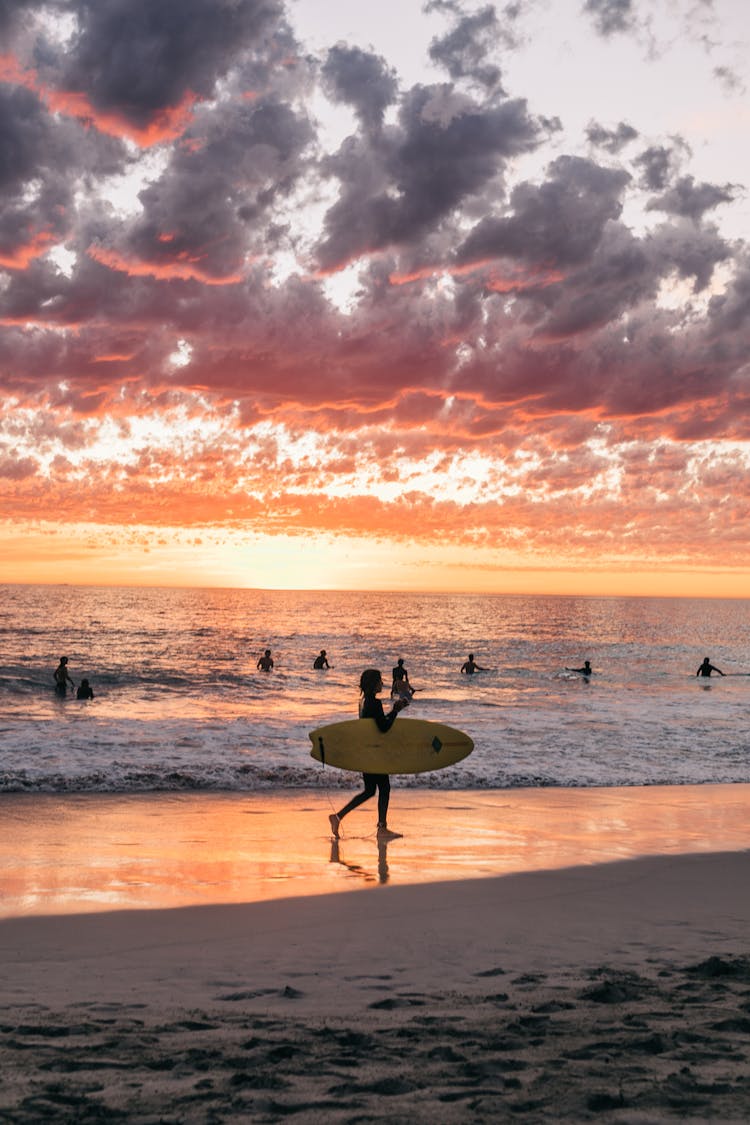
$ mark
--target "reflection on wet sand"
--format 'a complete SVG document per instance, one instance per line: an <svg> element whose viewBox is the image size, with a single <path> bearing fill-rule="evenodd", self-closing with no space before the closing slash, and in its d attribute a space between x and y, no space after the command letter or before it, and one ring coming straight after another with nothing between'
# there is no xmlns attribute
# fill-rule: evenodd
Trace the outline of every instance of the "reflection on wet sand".
<svg viewBox="0 0 750 1125"><path fill-rule="evenodd" d="M378 881L381 885L387 883L389 878L389 872L387 856L388 841L372 839L377 848L377 875L359 863L347 862L341 853L342 845L346 843L340 839L333 838L331 842L330 862L341 865L353 875L369 883Z"/></svg>
<svg viewBox="0 0 750 1125"><path fill-rule="evenodd" d="M0 917L247 902L368 889L384 883L409 885L601 863L641 856L747 849L747 809L750 802L750 785L704 785L614 789L544 789L440 792L399 789L396 813L401 838L381 848L375 836L361 831L371 825L372 814L355 810L339 843L338 859L331 855L326 799L317 792L301 791L237 794L175 794L63 796L17 794L3 796L0 824Z"/></svg>

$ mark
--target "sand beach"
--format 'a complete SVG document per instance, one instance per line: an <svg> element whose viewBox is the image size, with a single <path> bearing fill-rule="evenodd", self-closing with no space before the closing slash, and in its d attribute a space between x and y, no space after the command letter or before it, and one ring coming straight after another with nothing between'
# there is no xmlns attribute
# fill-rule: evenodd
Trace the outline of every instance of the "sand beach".
<svg viewBox="0 0 750 1125"><path fill-rule="evenodd" d="M747 786L707 786L688 789L394 794L393 811L406 835L380 857L364 812L337 847L319 824L328 809L321 794L266 798L264 813L243 797L208 798L78 799L66 805L39 797L7 800L1 858L18 857L4 869L0 946L3 963L0 1116L4 1122L337 1122L608 1121L640 1123L674 1120L741 1122L750 1117L750 865ZM207 830L219 823L212 868Z"/></svg>

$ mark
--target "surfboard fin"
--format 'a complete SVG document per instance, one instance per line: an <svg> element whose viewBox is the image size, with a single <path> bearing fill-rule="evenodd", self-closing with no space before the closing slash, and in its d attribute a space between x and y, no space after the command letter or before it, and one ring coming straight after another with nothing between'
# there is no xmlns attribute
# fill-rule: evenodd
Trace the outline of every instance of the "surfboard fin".
<svg viewBox="0 0 750 1125"><path fill-rule="evenodd" d="M435 753L439 753L442 748L442 742L436 735L431 742L432 749Z"/></svg>
<svg viewBox="0 0 750 1125"><path fill-rule="evenodd" d="M319 743L319 747L322 765L326 765L325 756L325 749L323 739L320 735L318 739Z"/></svg>

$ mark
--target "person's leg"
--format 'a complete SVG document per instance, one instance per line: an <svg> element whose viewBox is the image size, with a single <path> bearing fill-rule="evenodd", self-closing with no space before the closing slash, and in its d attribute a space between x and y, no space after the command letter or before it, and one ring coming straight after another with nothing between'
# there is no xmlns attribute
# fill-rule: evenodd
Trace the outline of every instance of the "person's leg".
<svg viewBox="0 0 750 1125"><path fill-rule="evenodd" d="M347 814L372 797L376 791L376 784L375 775L367 774L363 774L364 787L362 791L354 796L338 813L330 814L329 819L334 836L338 837L340 822Z"/></svg>
<svg viewBox="0 0 750 1125"><path fill-rule="evenodd" d="M376 782L378 789L378 827L386 827L390 793L390 781L388 775L379 775Z"/></svg>
<svg viewBox="0 0 750 1125"><path fill-rule="evenodd" d="M381 775L377 780L379 793L378 798L378 823L377 832L379 841L385 841L401 837L401 833L391 831L387 826L387 815L389 803L390 791L390 780L388 775Z"/></svg>

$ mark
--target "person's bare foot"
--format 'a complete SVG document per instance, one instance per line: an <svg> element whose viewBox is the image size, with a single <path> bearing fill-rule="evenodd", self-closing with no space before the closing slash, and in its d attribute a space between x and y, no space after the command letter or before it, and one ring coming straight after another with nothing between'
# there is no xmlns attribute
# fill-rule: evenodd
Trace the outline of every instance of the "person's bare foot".
<svg viewBox="0 0 750 1125"><path fill-rule="evenodd" d="M332 835L337 839L339 838L340 818L337 814L330 814L329 819Z"/></svg>
<svg viewBox="0 0 750 1125"><path fill-rule="evenodd" d="M402 838L403 834L388 829L387 826L379 825L377 829L377 836L380 841L386 840L385 841L398 838Z"/></svg>

